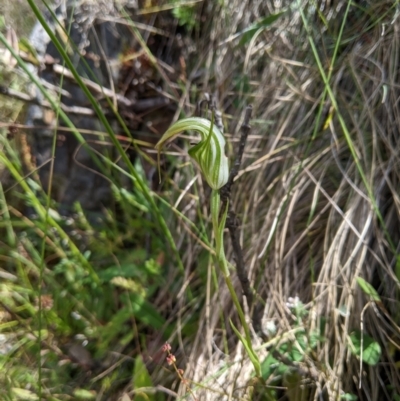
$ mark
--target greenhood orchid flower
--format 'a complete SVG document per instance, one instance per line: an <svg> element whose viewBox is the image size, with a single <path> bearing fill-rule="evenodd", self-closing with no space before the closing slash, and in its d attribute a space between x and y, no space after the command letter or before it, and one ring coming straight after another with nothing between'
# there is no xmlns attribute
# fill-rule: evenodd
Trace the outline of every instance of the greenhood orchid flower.
<svg viewBox="0 0 400 401"><path fill-rule="evenodd" d="M229 176L229 166L228 159L225 154L225 138L217 127L210 121L204 118L190 117L178 121L172 125L164 134L155 147L160 152L163 146L168 142L176 137L180 133L184 131L191 130L199 132L201 137L201 141L192 147L188 152L191 157L197 162L207 182L213 190L218 190L227 183Z"/></svg>

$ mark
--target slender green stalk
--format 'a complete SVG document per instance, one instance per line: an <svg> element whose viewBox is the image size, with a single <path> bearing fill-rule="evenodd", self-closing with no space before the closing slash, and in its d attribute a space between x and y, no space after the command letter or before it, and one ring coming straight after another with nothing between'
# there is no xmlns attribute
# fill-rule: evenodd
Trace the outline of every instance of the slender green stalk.
<svg viewBox="0 0 400 401"><path fill-rule="evenodd" d="M57 140L57 129L59 118L60 108L55 109L55 115L56 127L55 125L51 151L52 157L50 163L50 176L48 184L44 228L45 237L43 237L40 251L41 255L39 268L38 291L38 369L38 395L39 399L42 399L42 328L43 323L42 308L42 296L43 276L45 265L46 239L47 234L50 227L48 218L49 214L53 181L54 166ZM68 37L69 37L72 24L72 14L68 26ZM60 82L60 88L64 87L63 86L64 75L61 73ZM58 96L58 102L61 103L61 91ZM64 67L65 61L63 60L62 64Z"/></svg>
<svg viewBox="0 0 400 401"><path fill-rule="evenodd" d="M335 110L347 144L352 156L362 181L365 187L374 210L378 219L381 224L390 248L396 256L397 263L396 264L396 275L399 280L400 278L400 256L387 229L385 222L380 211L371 186L363 169L360 158L359 158L349 131L347 127L330 84L329 81L329 75L326 74L322 65L316 46L312 37L310 27L301 4L300 0L297 0L298 8L305 28L308 34L308 39L320 74L332 104ZM346 11L346 17L351 4L349 1Z"/></svg>
<svg viewBox="0 0 400 401"><path fill-rule="evenodd" d="M346 9L340 28L337 40L336 41L333 54L330 63L327 78L328 84L331 80L340 45L344 30L351 2L349 2ZM317 136L320 129L320 123L325 104L325 102L328 92L327 85L325 85L320 101L316 118L313 132L309 142L306 149L305 154L308 155L310 149L313 142ZM311 282L314 283L315 281L315 276L314 265L313 260L311 255L310 265L311 275ZM307 227L308 227L314 215L315 209L312 209L308 218ZM297 173L300 173L303 169L303 161L302 159ZM327 23L322 13L318 12L322 20L323 18L325 25ZM311 250L311 243L310 245L309 245ZM296 174L297 179L298 174ZM315 288L313 286L313 291Z"/></svg>
<svg viewBox="0 0 400 401"><path fill-rule="evenodd" d="M148 187L136 170L121 144L115 135L111 126L98 103L90 91L84 83L64 48L46 22L43 16L33 0L27 0L33 12L47 33L73 75L76 81L90 102L96 114L108 133L111 141L119 153L122 159L128 168L133 180L134 185L142 192L144 196L151 206L151 210L155 218L168 241L177 260L179 268L183 272L184 268L174 241L165 221L160 212ZM60 115L64 121L66 117L60 109ZM34 82L42 91L40 83ZM82 137L84 146L87 144ZM77 130L73 126L74 134ZM53 103L48 99L53 107Z"/></svg>
<svg viewBox="0 0 400 401"><path fill-rule="evenodd" d="M223 275L230 294L238 314L245 333L245 339L240 338L248 353L250 358L253 363L257 376L261 377L260 363L257 354L253 351L249 327L246 321L245 316L230 277L229 269L224 250L224 244L223 240L225 225L227 214L227 207L224 212L221 221L219 221L219 216L221 204L219 190L213 188L211 195L211 213L214 236L215 236L215 250L217 263ZM239 335L237 330L234 331Z"/></svg>
<svg viewBox="0 0 400 401"><path fill-rule="evenodd" d="M93 279L97 283L101 282L100 281L97 274L92 266L89 262L80 251L68 235L60 226L46 211L45 207L37 200L33 191L15 167L7 157L0 153L0 163L3 163L9 171L19 184L26 194L31 201L35 209L42 221L48 221L48 225L56 229L60 236L60 239L65 241L68 245L70 249L74 256L76 256L83 266L85 266Z"/></svg>

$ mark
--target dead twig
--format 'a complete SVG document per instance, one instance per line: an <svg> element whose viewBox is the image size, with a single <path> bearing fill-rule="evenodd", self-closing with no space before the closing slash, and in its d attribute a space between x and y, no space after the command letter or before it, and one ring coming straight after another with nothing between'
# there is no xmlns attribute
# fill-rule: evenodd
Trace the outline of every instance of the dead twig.
<svg viewBox="0 0 400 401"><path fill-rule="evenodd" d="M53 109L49 102L45 101L46 100L41 101L35 97L26 94L6 87L0 84L0 94L10 97L14 99L37 105L46 108ZM95 114L93 110L88 108L77 106L68 106L62 103L61 102L60 108L66 113L82 115L89 116L94 116Z"/></svg>
<svg viewBox="0 0 400 401"><path fill-rule="evenodd" d="M231 192L231 188L233 184L234 180L238 174L241 164L245 147L249 133L250 133L251 127L249 123L251 117L252 111L252 106L248 105L245 110L245 114L243 123L241 127L241 134L238 151L232 168L230 172L229 178L227 183L221 190L221 197L223 201L228 200Z"/></svg>
<svg viewBox="0 0 400 401"><path fill-rule="evenodd" d="M116 93L112 90L98 84L86 78L81 77L82 82L91 90L94 92L101 94L110 98L115 98L118 104L118 105L126 107L134 107L135 103L120 94ZM52 64L51 66L53 71L58 75L61 75L71 80L75 80L74 76L70 70L63 66L58 64Z"/></svg>
<svg viewBox="0 0 400 401"><path fill-rule="evenodd" d="M243 123L241 127L241 134L238 151L226 185L221 188L220 192L222 204L221 210L225 210L227 203L228 205L228 214L226 222L226 226L229 231L234 255L236 263L236 271L241 284L243 293L246 298L250 312L253 305L253 291L251 288L245 266L242 247L239 240L238 229L240 222L236 215L236 214L230 201L231 193L231 188L240 168L247 139L251 128L249 123L250 121L252 110L252 106L250 105L246 107ZM259 319L257 313L257 321L253 316L253 324L257 332L261 327L261 319Z"/></svg>
<svg viewBox="0 0 400 401"><path fill-rule="evenodd" d="M141 112L165 106L170 103L170 99L164 96L148 98L140 100L131 100L122 95L117 93L111 89L107 88L96 83L87 78L81 77L82 82L93 92L116 100L118 107L128 108L135 113L141 113ZM47 55L44 57L37 57L37 61L40 65L44 65L56 74L64 77L75 82L75 79L71 71L65 67L57 63L58 60L53 59L51 56ZM0 93L16 99L31 103L37 104L43 107L50 108L52 107L45 101L39 102L32 97L23 93L0 86ZM62 110L67 113L90 116L94 116L95 114L93 110L89 108L74 106L68 106L62 103L61 106ZM23 60L27 62L33 62L25 53L20 52L20 55ZM70 94L63 92L61 93L65 96L70 97ZM45 86L50 86L47 82Z"/></svg>
<svg viewBox="0 0 400 401"><path fill-rule="evenodd" d="M52 109L50 103L44 100L41 101L35 97L26 94L6 87L0 84L0 94L7 96L11 98L40 106L46 108ZM154 109L165 106L169 104L169 99L158 97L154 98L148 98L140 100L132 104L132 111L138 113L149 110L150 109ZM68 106L61 102L60 105L61 109L66 113L78 115L91 116L95 116L94 110L85 107L77 106ZM117 95L117 99L120 97Z"/></svg>

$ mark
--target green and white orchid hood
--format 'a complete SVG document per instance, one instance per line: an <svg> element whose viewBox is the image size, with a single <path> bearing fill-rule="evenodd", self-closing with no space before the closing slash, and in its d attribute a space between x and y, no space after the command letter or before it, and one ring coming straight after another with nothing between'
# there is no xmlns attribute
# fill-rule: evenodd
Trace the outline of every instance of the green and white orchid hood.
<svg viewBox="0 0 400 401"><path fill-rule="evenodd" d="M228 159L225 154L225 138L217 127L210 121L204 118L194 117L190 117L178 121L172 125L164 134L155 147L160 152L163 146L168 142L176 137L180 133L189 130L200 132L201 141L189 149L188 153L198 164L207 182L212 189L218 190L227 183L229 176L229 166Z"/></svg>

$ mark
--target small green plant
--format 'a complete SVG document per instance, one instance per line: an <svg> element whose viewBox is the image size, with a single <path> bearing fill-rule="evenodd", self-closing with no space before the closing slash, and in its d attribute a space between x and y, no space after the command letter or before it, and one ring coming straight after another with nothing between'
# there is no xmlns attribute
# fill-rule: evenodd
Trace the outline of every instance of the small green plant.
<svg viewBox="0 0 400 401"><path fill-rule="evenodd" d="M295 297L289 297L286 304L292 315L292 329L284 334L276 336L267 343L273 351L268 353L266 357L262 362L261 367L262 379L271 385L271 387L259 385L258 391L269 399L273 400L277 399L277 392L274 386L283 383L287 387L287 391L290 395L289 399L304 400L309 399L309 389L303 385L301 375L298 370L299 364L303 363L305 359L312 357L314 351L326 341L319 329L309 330L307 326L307 320L309 313L306 307L297 296ZM272 331L275 327L271 327Z"/></svg>
<svg viewBox="0 0 400 401"><path fill-rule="evenodd" d="M173 8L172 12L175 18L179 21L179 25L184 26L190 29L194 28L197 24L196 18L196 14L193 3L187 5L178 0L173 0L172 2Z"/></svg>
<svg viewBox="0 0 400 401"><path fill-rule="evenodd" d="M201 136L201 141L189 150L189 154L198 164L207 182L212 189L210 202L211 206L211 214L214 238L215 238L215 254L217 264L223 275L238 314L245 333L245 337L231 324L233 329L243 344L249 357L253 364L257 376L261 377L261 368L259 359L252 347L250 333L242 308L238 299L230 278L230 274L224 250L224 231L228 208L221 210L221 202L219 190L228 182L229 176L229 162L224 150L225 144L225 139L219 129L215 126L213 122L203 118L192 117L180 120L174 124L165 132L160 141L156 144L156 148L159 152L166 143L174 138L180 133L184 131L191 130L199 132ZM222 216L220 219L220 212L222 212Z"/></svg>

